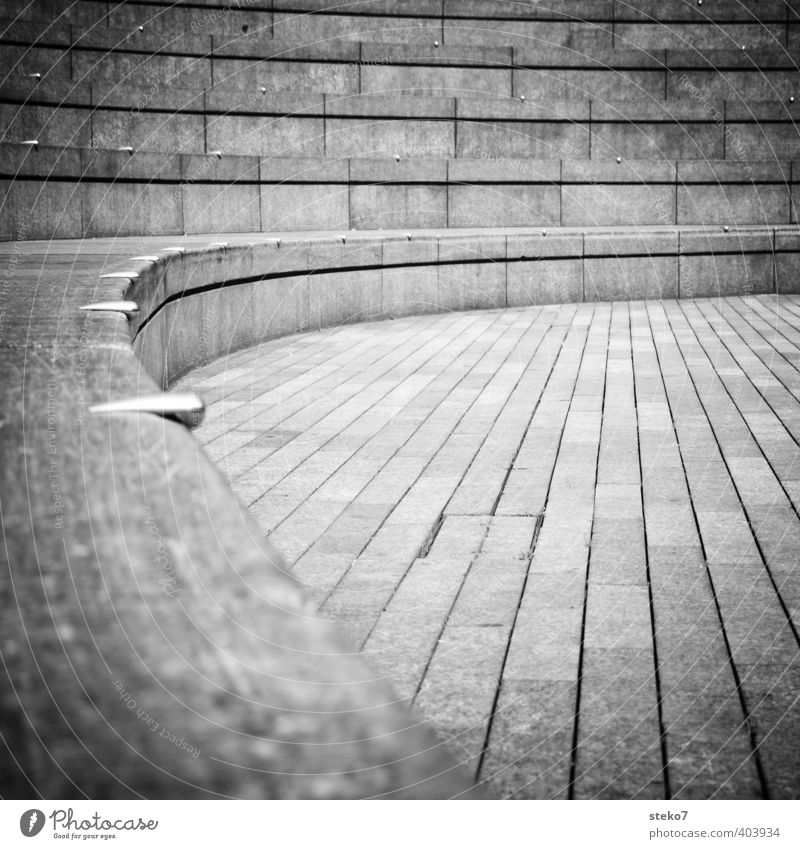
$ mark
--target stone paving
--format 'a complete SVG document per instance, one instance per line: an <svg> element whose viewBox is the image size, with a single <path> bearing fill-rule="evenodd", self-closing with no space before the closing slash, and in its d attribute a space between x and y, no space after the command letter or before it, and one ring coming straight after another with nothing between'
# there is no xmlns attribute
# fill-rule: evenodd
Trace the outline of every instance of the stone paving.
<svg viewBox="0 0 800 849"><path fill-rule="evenodd" d="M800 568L800 297L752 296L690 301L581 304L442 314L347 326L273 341L217 361L181 380L212 403L197 437L328 616L339 621L376 670L427 717L470 771L503 796L519 798L795 798L800 790Z"/></svg>

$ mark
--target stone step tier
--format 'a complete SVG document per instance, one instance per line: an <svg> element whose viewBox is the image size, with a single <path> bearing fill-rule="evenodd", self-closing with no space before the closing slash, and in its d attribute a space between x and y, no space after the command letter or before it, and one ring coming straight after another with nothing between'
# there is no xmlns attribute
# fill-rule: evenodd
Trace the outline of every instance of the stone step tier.
<svg viewBox="0 0 800 849"><path fill-rule="evenodd" d="M78 82L99 81L185 87L223 85L232 90L269 88L297 93L322 92L341 94L388 91L437 95L493 94L499 96L537 98L591 97L595 99L654 98L692 96L686 81L701 89L706 96L744 99L789 97L797 88L798 49L730 44L727 49L701 49L691 44L680 50L617 49L601 48L584 51L545 44L521 48L479 46L447 47L436 42L371 44L357 41L325 41L308 45L285 41L240 55L231 47L214 48L210 41L189 53L141 44L139 35L127 34L121 43L100 39L99 47L33 44L29 34L1 39L0 73L40 74Z"/></svg>
<svg viewBox="0 0 800 849"><path fill-rule="evenodd" d="M291 95L262 88L230 91L223 85L207 89L121 85L30 78L16 74L0 82L0 139L9 142L36 140L41 145L197 153L216 151L231 155L348 157L357 156L476 158L653 158L744 159L794 158L800 151L797 121L800 110L800 97L749 100L713 98L686 83L698 96L673 99L604 100L600 99L534 100L495 95L444 97L426 97L391 93Z"/></svg>
<svg viewBox="0 0 800 849"><path fill-rule="evenodd" d="M0 146L4 217L0 238L11 240L23 224L32 238L191 233L420 228L682 225L722 226L795 224L800 190L800 161L780 160L738 162L701 160L558 160L353 158L349 159L164 154L5 144Z"/></svg>
<svg viewBox="0 0 800 849"><path fill-rule="evenodd" d="M603 0L532 2L474 1L388 3L384 0L283 4L267 0L251 3L206 3L202 8L164 2L111 4L86 0L72 4L66 11L59 3L37 3L35 8L23 0L12 0L4 6L4 16L28 22L43 7L49 7L44 20L57 23L60 31L71 25L77 38L90 27L95 32L115 29L151 33L174 40L211 38L258 42L275 38L301 42L343 38L380 41L438 40L443 44L526 46L535 41L586 49L628 45L646 48L680 47L688 43L709 48L741 43L792 46L798 43L797 4L771 0L746 4L730 0L717 0L704 5L686 0L630 2Z"/></svg>

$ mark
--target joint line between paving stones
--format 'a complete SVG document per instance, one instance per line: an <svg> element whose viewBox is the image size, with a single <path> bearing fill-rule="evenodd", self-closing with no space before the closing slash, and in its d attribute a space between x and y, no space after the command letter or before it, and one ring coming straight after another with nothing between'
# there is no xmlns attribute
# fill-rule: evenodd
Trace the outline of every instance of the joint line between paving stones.
<svg viewBox="0 0 800 849"><path fill-rule="evenodd" d="M645 521L644 476L639 421L638 398L634 360L635 353L630 306L627 305L628 330L631 353L631 365L634 411L636 419L636 437L639 474L639 492L644 543L645 569L647 585L653 655L654 676L657 700L657 710L659 730L659 740L662 764L665 799L672 800L672 791L670 778L666 732L664 720L663 697L656 627L656 617L648 545L647 525Z"/></svg>
<svg viewBox="0 0 800 849"><path fill-rule="evenodd" d="M605 366L603 372L603 386L601 402L600 428L598 436L595 463L595 484L594 488L592 524L589 537L589 546L586 555L586 564L579 644L577 677L576 682L575 704L573 716L573 730L570 751L570 761L567 791L567 799L575 800L575 791L578 779L577 768L578 745L579 741L581 700L583 689L583 671L585 648L586 625L588 605L589 579L591 559L591 543L594 530L594 515L596 508L597 486L605 409L606 392L608 381L608 360L613 313L609 310L605 350ZM573 389L569 409L571 410L574 393ZM580 365L576 374L576 387L580 369ZM591 329L587 327L587 341Z"/></svg>
<svg viewBox="0 0 800 849"><path fill-rule="evenodd" d="M370 481L360 490L359 494L365 490L377 477L382 470L419 431L430 419L435 412L444 407L445 398L432 409L426 419L420 422L403 442L377 471ZM473 370L502 338L498 336L480 356L465 375L448 390L448 396ZM380 530L386 524L384 519L361 548L353 559L353 563L360 557ZM323 600L323 604L332 596L346 577L350 570L349 568L343 573ZM499 314L497 318L488 329L483 330L480 335L471 340L464 350L468 350L471 346L480 341L482 336L498 323L502 314ZM423 474L424 468L420 473L404 491L398 502L398 505ZM435 382L458 357L462 355L463 351L459 351L455 355L431 383ZM426 386L420 392L426 391L430 386ZM312 547L310 546L302 553L304 554ZM425 467L432 463L433 457ZM358 495L352 502L357 501Z"/></svg>
<svg viewBox="0 0 800 849"><path fill-rule="evenodd" d="M792 619L791 612L782 596L755 530L753 521L741 495L716 432L714 425L707 413L704 402L700 398L700 402L706 415L727 472L746 519L747 523L763 564L797 644L800 649L800 636ZM715 370L714 372L718 382L728 396L756 446L778 482L788 501L796 518L800 519L798 511L769 459L746 419L738 409L726 383ZM708 352L693 323L680 305L680 308L687 327L689 327L709 362L713 364ZM785 426L780 418L775 415L797 446L798 442ZM721 336L717 336L722 342L731 357L738 363ZM743 371L749 382L753 385L747 373ZM772 406L764 399L773 412ZM694 380L690 373L693 384Z"/></svg>
<svg viewBox="0 0 800 849"><path fill-rule="evenodd" d="M574 396L574 390L577 385L583 361L586 348L588 344L592 322L590 321L586 329L586 336L581 353L581 358L575 369L575 377L573 381L573 388L570 394L570 402L567 410L564 415L564 419L559 436L558 445L556 451L556 458L553 463L551 471L544 503L541 515L542 524L545 516L551 488L557 466L557 461L566 428L567 421L572 404L572 400ZM524 585L520 595L520 599L515 616L515 623L524 597ZM596 305L592 303L592 321L596 310ZM510 647L510 640L513 635L513 627L511 628L509 640ZM526 573L525 580L526 585L530 573ZM502 687L502 670L500 677L500 687ZM493 722L494 716L494 712L489 720ZM507 658L507 653L504 659L504 666ZM487 732L487 741L489 740L489 736ZM544 387L542 391L544 394Z"/></svg>
<svg viewBox="0 0 800 849"><path fill-rule="evenodd" d="M716 589L708 562L707 554L694 501L691 496L692 492L672 404L664 377L658 345L656 341L649 310L645 307L650 332L659 369L659 373L681 464L684 480L689 496L689 504L694 522L696 534L700 545L702 558L718 619L728 661L734 680L735 691L738 697L749 739L759 780L764 798L768 798L766 775L757 743L753 717L747 703L742 681L735 662Z"/></svg>
<svg viewBox="0 0 800 849"><path fill-rule="evenodd" d="M774 345L769 342L763 331L756 325L767 324L778 335L782 338L800 355L800 345L789 337L785 331L779 329L778 322L788 325L795 334L798 329L781 316L773 312L770 318L764 315L760 310L756 310L751 304L745 304L740 296L726 298L725 303L733 313L767 344L771 345L773 355L777 354L786 362L787 366L800 374L800 367L796 364ZM734 326L727 315L718 308L717 310L740 335L749 348L785 387L790 394L794 395L777 374L757 351L751 347L739 329ZM750 317L736 307L735 300L750 310ZM763 306L762 302L758 300L758 306ZM776 321L775 325L770 324L772 320ZM793 312L789 314L797 318Z"/></svg>
<svg viewBox="0 0 800 849"><path fill-rule="evenodd" d="M368 360L371 351L382 344L380 339L368 339L340 352L327 361L331 363L339 363L335 370L322 375L310 383L303 383L304 377L319 364L319 355L312 352L311 356L302 358L298 364L307 363L309 359L317 356L317 360L282 384L275 372L271 375L270 384L256 398L261 398L280 388L284 388L296 382L300 383L290 395L283 397L272 405L271 411L288 407L281 419L259 432L253 431L250 439L240 445L236 445L229 450L225 450L224 442L231 434L238 431L247 434L241 428L256 421L264 412L253 412L207 441L206 445L212 451L222 443L223 451L214 458L218 463L235 456L238 451L253 447L253 443L264 433L281 427L295 415L301 415L313 402L308 401L294 407L290 402L299 400L302 402L304 393L312 386L330 379L335 375L360 363L367 363L357 374L367 371L386 356L394 352L388 352L376 360ZM225 417L234 418L236 412L243 409L247 412L248 408L252 411L254 398L237 405L232 411L225 411L220 417L220 423L224 422ZM242 470L236 477L243 476L261 463L275 451L268 451L246 469ZM424 327L420 322L420 329L412 339L424 332ZM358 355L353 362L352 355L357 352ZM322 413L321 418L330 413Z"/></svg>
<svg viewBox="0 0 800 849"><path fill-rule="evenodd" d="M254 402L275 391L276 385L268 386L282 372L289 368L303 365L312 359L311 368L316 367L321 359L317 346L308 345L305 354L293 360L293 354L285 351L269 363L269 369L266 375L251 383L251 387L262 383L267 385L247 400L243 400L234 407L225 411L224 415L228 415L242 408L250 405ZM359 358L374 347L380 344L380 340L363 339L355 345L342 350L326 362L335 361L346 356L350 356L361 348L365 348L366 352L359 354ZM246 367L252 370L257 365L260 373L264 367L261 363L261 357L256 353L250 360L232 367ZM333 329L328 338L336 342L335 337L341 334L348 326L343 325ZM228 429L208 440L203 444L211 445L228 433L232 429ZM237 428L256 418L259 414L255 413L235 426ZM309 368L305 369L292 377L289 382L296 380L308 372ZM191 380L192 372L182 377L181 381ZM297 391L292 393L288 398L292 398L306 387L300 387ZM197 432L197 437L202 437L204 427L200 426ZM350 365L349 361L338 368L337 371ZM302 334L311 340L313 334ZM276 350L280 352L285 346L281 346ZM324 375L317 380L322 380L329 375ZM203 389L201 381L197 389ZM218 400L223 402L224 394ZM205 367L200 367L198 371L203 371ZM273 340L277 342L282 340Z"/></svg>
<svg viewBox="0 0 800 849"><path fill-rule="evenodd" d="M412 698L412 703L418 696L433 659L438 643L443 633L460 594L474 563L477 559L481 551L489 530L488 522L479 547L475 555L471 560L448 611L443 620L443 622L433 649L426 663ZM534 361L536 354L539 350L547 337L554 328L553 322L559 313L556 311L553 319L550 324L545 330L530 357L527 366L521 373L514 386L509 393L505 401L495 417L493 424L488 428L480 446L476 451L472 461L468 465L460 479L459 484L464 480L479 453L494 425L522 380L530 365ZM523 334L498 367L494 374L506 363L514 351L535 325L532 321L527 331ZM398 582L384 606L385 611L398 590L412 565L411 563L408 568ZM564 332L562 340L557 354L553 359L553 365L548 376L548 381L569 332L569 327ZM480 396L480 393L465 411L459 419L459 424L472 408ZM376 625L374 623L363 641L362 646L366 644L370 636ZM538 309L537 318L543 313L542 307ZM573 313L573 321L578 312L576 308ZM426 466L433 462L433 457ZM457 484L454 493L459 488ZM453 429L454 430L458 426L458 422ZM446 504L443 511L443 513L446 509Z"/></svg>
<svg viewBox="0 0 800 849"><path fill-rule="evenodd" d="M780 302L785 310L795 317L800 316L800 311L798 311L800 304L797 303L796 296L789 294L784 294L781 298ZM778 315L777 311L775 314Z"/></svg>
<svg viewBox="0 0 800 849"><path fill-rule="evenodd" d="M382 401L385 397L411 378L422 368L446 349L451 341L449 338L445 338L440 347L432 352L428 358L420 363L413 372L405 376L399 385L390 387L378 400L376 400L365 409L342 430L344 430L353 425ZM375 433L370 437L355 451L325 478L313 491L309 496L312 495L328 481L366 445L378 436L384 427L388 426L389 422L387 422ZM274 483L270 488L251 504L251 506L256 503L281 482L290 476L299 469L308 458L306 458L291 470L282 478ZM302 504L296 507L289 513L277 524L273 530L276 530L302 506ZM341 435L341 431L333 435L315 449L314 453L316 453L323 447ZM424 344L428 345L433 344L440 340L434 339L430 339ZM451 363L461 354L460 350L455 353L450 361ZM313 543L312 543L298 556L303 556ZM478 337L468 340L468 344L474 343ZM418 395L426 390L427 386L419 390ZM323 419L332 413L332 411L323 415ZM359 391L366 391L370 387L364 387ZM478 323L477 318L471 323L474 325ZM493 324L500 320L500 315L496 320ZM361 392L354 394L354 399ZM380 470L379 468L375 474L377 475ZM391 370L393 366L386 370ZM385 461L388 463L391 459ZM383 376L384 372L379 376ZM307 497L304 502L308 500Z"/></svg>
<svg viewBox="0 0 800 849"><path fill-rule="evenodd" d="M419 336L430 332L430 328L425 326L425 322L415 322L419 326L419 330L403 342L401 346L387 352L376 360L368 361L367 367L355 373L360 374L369 373L377 364L388 358L401 358L401 352L406 348L412 345ZM309 424L304 431L273 451L269 451L262 457L237 475L234 481L243 477L261 465L266 459L289 445L335 412L335 409L325 409L314 422ZM271 430L284 425L295 417L301 415L303 411L317 403L321 398L313 398L281 419L270 428ZM290 398L305 392L310 387L330 379L332 375L350 367L352 363L345 362L340 369L333 373L325 374L310 384L300 387ZM382 344L382 339L378 336L369 346L366 351L359 355L356 362L360 362L368 356L371 349ZM358 387L345 399L347 403L357 399L360 394L369 390L369 386ZM376 375L373 381L379 379L398 365L400 362L390 361L389 365L381 372ZM428 345L434 344L437 339L429 338L421 345L417 346L416 351L422 350ZM348 427L380 401L375 401L355 419L346 426ZM262 498L274 484L250 503L249 507ZM241 424L255 421L261 414L257 413ZM331 441L337 436L335 435L318 446L317 450ZM258 434L247 443L239 448L245 448L258 438ZM447 323L447 327L457 323L457 318ZM434 356L443 349L439 348L430 356ZM334 386L342 385L339 380ZM291 474L293 469L286 474Z"/></svg>
<svg viewBox="0 0 800 849"><path fill-rule="evenodd" d="M425 542L417 554L417 559L426 559L442 527L444 519L444 514L440 511L433 524L431 530Z"/></svg>
<svg viewBox="0 0 800 849"><path fill-rule="evenodd" d="M488 751L491 732L498 707L504 672L515 627L526 589L535 546L544 518L554 475L569 413L588 341L596 308L593 304L591 318L587 326L580 361L576 369L570 401L561 430L554 463L550 473L547 492L541 514L537 518L532 538L528 565L509 632L509 638L506 645L494 698L476 774L479 778ZM541 391L505 477L491 515L494 515L506 482L527 436L559 357L571 329L571 324L563 339ZM573 316L573 321L578 312L577 309Z"/></svg>
<svg viewBox="0 0 800 849"><path fill-rule="evenodd" d="M768 344L772 344L762 328L765 324L770 331L782 338L795 354L800 355L800 329L796 323L792 323L789 318L795 320L800 318L796 312L789 308L788 295L770 293L769 295L759 295L748 297L741 295L731 295L724 298L729 310L745 323ZM780 355L793 370L800 372L800 367L789 358L786 353L775 348L774 352ZM769 304L774 300L775 306L773 310Z"/></svg>
<svg viewBox="0 0 800 849"><path fill-rule="evenodd" d="M280 400L279 404L283 404L308 390L315 385L329 379L363 361L364 366L350 376L363 374L388 357L396 356L401 349L411 343L420 336L431 332L429 327L421 318L410 326L412 330L416 325L417 331L402 343L401 348L388 351L377 359L368 359L372 350L383 345L383 339L378 335L363 340L357 344L336 354L328 363L344 360L334 371L323 374L311 383L300 386L290 395ZM309 401L282 418L271 426L270 430L280 427L291 418L306 409L318 399ZM298 379L316 368L320 364L319 353L312 350L311 355L300 362L306 362L314 357L318 359L311 363L311 367L297 375L293 376L292 380ZM263 413L256 412L236 425L237 428L254 421ZM258 438L259 434L255 434L251 440L222 456L226 457L238 450L247 447ZM236 476L241 477L268 457L269 453ZM363 347L364 348L353 361L352 355ZM256 397L261 397L269 392L274 391L274 387ZM455 317L447 326L457 322ZM319 419L308 427L318 423ZM321 418L330 414L326 412ZM351 398L357 396L357 391Z"/></svg>
<svg viewBox="0 0 800 849"><path fill-rule="evenodd" d="M774 319L789 327L794 334L798 334L798 328L785 317L787 315L794 319L800 318L800 313L796 310L797 305L794 300L792 295L779 293L774 299L774 308L771 306L773 299L766 301L757 298L756 302L761 309L756 313L762 321L769 322ZM781 331L782 335L789 340L793 347L800 351L800 344L794 342ZM741 296L737 296L737 300L742 301Z"/></svg>
<svg viewBox="0 0 800 849"><path fill-rule="evenodd" d="M458 483L454 489L454 494L457 490L459 485L465 478L473 464L474 458L479 454L481 449L499 416L518 386L527 368L522 373L512 389L509 393L508 397L499 411L491 427L488 428L481 445L476 450L472 461L467 466L460 478ZM511 348L495 371L494 375L499 371L527 336L535 327L535 318L526 330L522 333L517 341L512 348ZM452 430L455 430L460 423L475 405L488 384L491 382L491 376L489 376L481 390L476 396L459 418L457 423L453 426ZM388 598L384 605L383 610L385 611L408 573L408 571L414 563L412 562L407 568ZM553 328L552 322L541 334L541 338L537 344L535 349L530 358L529 363L532 362L535 356L549 333ZM456 388L479 363L490 353L492 348L501 340L497 339L492 345L471 368L469 372L460 379L454 388ZM437 452L430 459L413 483L407 488L403 495L403 498L409 492L413 485L424 473L425 469L433 462L436 457ZM432 659L432 655L431 655L422 675L414 697L415 698L418 693L425 675ZM377 623L373 623L372 627L368 631L362 642L362 647L366 644L375 628ZM453 607L455 599L452 606L451 604L450 610L445 618L444 623L440 632L440 637L445 626ZM537 318L543 314L543 309L539 307L536 317ZM466 580L466 576L468 573L475 558L473 558L463 580ZM347 573L344 574L337 583L337 588L342 581ZM355 559L365 550L368 544L368 542L361 550ZM483 540L488 532L488 525L481 543L481 548L483 544ZM437 406L437 410L443 404L446 399L445 399ZM443 516L447 506L446 504L442 511ZM328 597L335 591L336 587L334 587ZM380 529L379 527L375 532L376 535ZM402 497L398 502L402 501ZM460 587L458 592L460 594ZM463 581L462 582L461 586L463 586Z"/></svg>
<svg viewBox="0 0 800 849"><path fill-rule="evenodd" d="M800 520L800 516L773 465L753 431L746 418L738 408L725 381L715 370L717 382L721 385L748 431L759 451L771 470L794 512L796 517ZM800 448L800 441L793 435L757 386L753 383L749 373L741 365L721 336L716 336L722 343L731 358L756 392L760 395L765 403L786 432L790 439ZM771 574L770 568L760 546L747 510L739 494L739 489L729 468L713 425L708 419L730 478L748 521L754 539L759 550L760 555L769 574L776 592L780 598L780 593ZM680 306L684 319L704 353L707 360L713 365L711 358L705 345L702 341L693 321L686 314L685 310ZM800 639L792 622L787 606L781 602L791 626L800 647ZM704 313L697 307L698 312L713 333L713 328ZM747 345L746 341L741 337L733 326L725 319L735 332L742 343Z"/></svg>
<svg viewBox="0 0 800 849"><path fill-rule="evenodd" d="M430 655L423 670L411 701L413 705L419 695L426 678L438 646L443 634L457 603L468 577L480 555L489 532L490 524L487 523L479 548L474 557L472 557L454 597L446 614ZM544 392L546 387L555 368L555 365L561 353L578 314L578 309L574 309L572 316L572 320L569 326L565 330L556 354L553 358L553 363L548 374L547 379L542 387L540 397ZM536 355L536 351L538 351L547 335L554 328L551 324L537 346L535 351L531 355L528 365L522 373L512 389L498 414L495 418L495 422L521 382L523 376L533 362ZM479 764L475 774L477 780L479 774L480 766L482 765L489 731L487 727L487 735L484 739L484 748L481 752ZM502 684L502 667L500 673L495 691L493 706L496 705L500 688ZM513 624L509 634L509 638L503 658L503 667L508 655L508 646L511 641L511 636L513 633ZM515 614L515 621L522 599L522 595L520 592L520 599L517 604L517 610ZM494 706L492 712L489 716L487 725L491 725L491 720L494 713ZM491 432L492 428L488 428L487 435ZM585 335L588 337L588 327ZM467 473L465 472L462 481ZM467 469L471 468L472 463Z"/></svg>
<svg viewBox="0 0 800 849"><path fill-rule="evenodd" d="M485 759L489 749L490 741L495 718L498 712L504 672L510 650L511 643L527 585L530 568L536 545L543 521L543 513L537 516L531 539L528 554L528 564L521 588L515 611L509 629L509 636L505 647L498 677L498 682L494 695L491 711L489 715L484 740L475 774L478 781L480 781Z"/></svg>
<svg viewBox="0 0 800 849"><path fill-rule="evenodd" d="M427 420L427 419L419 423L418 425L411 433L407 438L383 464L377 469L371 479L362 488L359 492L359 494L365 490L368 487L381 471L397 454L402 448L419 430L423 426ZM468 349L472 345L480 341L482 335L492 328L499 322L502 317L502 313L498 313L496 320L492 323L488 329L484 329L483 331L473 338L467 340L464 350ZM320 607L326 602L335 591L349 572L349 567L339 579L332 589L328 593L325 597L320 604ZM357 451L335 469L319 486L313 491L315 492L329 480L354 456L359 452ZM364 545L353 560L357 559L363 552L369 544L369 543L383 526L385 522L385 518L384 520L370 537L370 538ZM429 359L422 363L418 366L414 373L424 366L427 362L438 354L448 346L450 341L448 338L443 344L441 348L437 351L433 353ZM281 524L287 520L299 509L301 505L297 505L299 506L295 508L277 524L275 529L279 528ZM457 350L453 356L444 368L443 371L459 357L464 352L461 350ZM316 541L314 540L298 555L298 559L303 556L309 551ZM445 399L443 399L431 412L428 418L438 409L443 405ZM380 431L378 431L363 444L366 445L373 439L378 438ZM418 395L424 392L428 388L427 384L425 388L424 386L417 394ZM492 347L498 341L503 337L498 337L498 339L493 342ZM413 484L413 482L404 493L404 497ZM357 495L351 503L355 503L358 499L358 495ZM473 324L478 323L478 316L476 316ZM395 390L398 387L392 387L387 393ZM282 480L289 476L293 472L289 472ZM481 356L480 360L486 355L486 351ZM409 375L404 378L404 381L410 377L413 375ZM460 383L466 376L465 374L459 382ZM360 450L365 446L361 445L358 450ZM335 436L331 437L330 441L337 437ZM387 422L384 427L388 426L389 422ZM437 378L435 378L430 382L432 383ZM441 371L440 374L435 377L441 376ZM477 363L476 364L471 368L474 368ZM276 486L280 481L275 484ZM375 407L375 404L371 405ZM360 414L364 416L364 413Z"/></svg>
<svg viewBox="0 0 800 849"><path fill-rule="evenodd" d="M768 318L760 310L756 310L751 304L744 304L741 295L734 298L726 298L726 303L732 311L772 348L772 353L778 354L787 364L792 369L800 375L800 367L796 364L773 344L769 340L754 322L735 306L734 300L748 308L759 324L767 324L793 348L800 354L800 344L794 341L782 330L778 326L778 322L788 325L794 333L799 332L797 328L777 313L771 312L772 317ZM786 384L758 352L745 341L748 347L761 361L764 365L779 381L789 393L799 401L800 399ZM773 318L776 323L773 327L770 323ZM758 306L763 306L762 301L757 301ZM725 319L733 326L726 314ZM792 316L797 317L795 313L789 312ZM721 309L717 311L722 315ZM741 337L741 332L736 328Z"/></svg>
<svg viewBox="0 0 800 849"><path fill-rule="evenodd" d="M521 436L502 482L495 500L489 515L494 517L505 487L515 463L520 453L532 425L534 417L540 406L546 387L555 368L555 366L569 332L569 327L555 356L546 380L542 387L540 395L537 399L524 430ZM551 469L551 482L555 467L555 463L552 471ZM592 318L594 315L594 307L592 313ZM588 339L588 327L587 329L587 341ZM586 340L584 343L584 351L586 344ZM577 312L576 310L573 320ZM583 357L583 350L582 355L581 362Z"/></svg>
<svg viewBox="0 0 800 849"><path fill-rule="evenodd" d="M769 789L765 769L761 758L754 717L753 713L749 707L744 685L735 662L723 616L721 606L712 575L692 494L692 489L688 476L673 409L666 386L651 321L649 311L647 311L662 380L675 435L696 528L708 579L715 605L725 646L748 732L758 776L761 784L763 797L769 799ZM708 414L701 400L692 376L689 372L688 367L668 316L662 305L662 311L672 334L674 346L680 356L699 402L703 410L709 425Z"/></svg>
<svg viewBox="0 0 800 849"><path fill-rule="evenodd" d="M781 377L749 343L738 326L731 321L727 314L714 304L717 313L735 333L740 343L745 346L750 353L756 356L766 371L770 373L791 398L800 404L800 400ZM781 423L784 429L793 441L800 447L800 442L788 428L780 415L766 397L761 389L753 382L747 369L743 367L738 357L723 340L726 349L741 371L761 397L764 403ZM725 302L732 312L750 327L753 333L762 339L766 344L770 344L763 333L726 298ZM771 350L783 359L789 367L800 375L800 369L787 357L772 344ZM698 310L714 333L713 327L706 314L705 310L698 306ZM788 343L796 347L793 342L776 328L776 332L785 338ZM752 312L762 321L766 321L760 314L751 308Z"/></svg>
<svg viewBox="0 0 800 849"><path fill-rule="evenodd" d="M528 567L520 593L512 624L509 630L508 641L506 645L494 695L492 708L487 721L487 727L484 738L484 742L476 771L476 779L480 780L480 774L488 747L492 727L502 686L502 678L507 659L514 628L522 602L533 553L528 562ZM474 564L478 560L490 526L488 525L482 538L479 550L471 560L452 602L444 619L432 652L425 666L417 686L412 702L418 697L439 643L445 630ZM553 357L551 366L536 403L537 409L554 372L562 351L570 334L574 329L574 321L580 310L575 306L570 325L565 329L557 352ZM581 363L589 335L590 323L586 327L583 347L581 353ZM517 388L525 373L523 372L509 395L509 400ZM559 441L559 449L566 426L567 412ZM550 483L552 483L556 463L554 462L550 477ZM541 523L538 519L534 530L537 535ZM534 361L536 351L531 356L527 369ZM581 367L579 363L576 373L575 382ZM544 340L544 336L536 350L537 352ZM592 304L592 316L596 308ZM552 324L548 329L548 334L553 328ZM533 546L534 539L532 534L531 546ZM503 407L508 403L508 398ZM490 427L487 436L491 429Z"/></svg>

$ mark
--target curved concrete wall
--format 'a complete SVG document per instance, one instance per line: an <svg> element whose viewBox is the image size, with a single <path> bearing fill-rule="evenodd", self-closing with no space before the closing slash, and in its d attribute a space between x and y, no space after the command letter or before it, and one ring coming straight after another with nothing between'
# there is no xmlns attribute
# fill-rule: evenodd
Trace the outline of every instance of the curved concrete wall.
<svg viewBox="0 0 800 849"><path fill-rule="evenodd" d="M142 311L132 324L136 351L155 379L166 387L189 370L238 349L270 339L344 323L447 310L488 309L531 304L711 296L738 293L799 292L797 254L800 238L795 228L752 228L734 230L666 229L544 231L388 234L349 234L344 237L303 237L251 241L239 236L225 248L187 243L185 252L166 255L157 262L129 262L123 266L139 275L125 295L141 304Z"/></svg>
<svg viewBox="0 0 800 849"><path fill-rule="evenodd" d="M156 417L88 414L90 404L150 393L197 365L262 340L337 324L411 313L562 301L798 291L798 233L790 228L796 138L797 18L792 4L719 2L698 11L679 1L552 0L546 4L476 0L259 0L240 10L219 4L125 3L8 0L2 14L25 19L3 29L0 117L9 140L38 140L38 151L13 152L4 204L9 309L0 330L3 383L3 516L10 567L1 573L0 794L5 797L260 797L464 796L475 792L440 745L314 612L223 481L182 426ZM292 226L317 226L344 209L320 202L335 186L352 227L390 206L403 226L421 227L423 206L458 227L476 224L463 216L480 204L489 218L510 227L509 197L550 224L571 224L602 221L606 231L431 233L275 238L232 236L228 248L182 237L184 252L168 251L165 235L207 229L209 204L236 230L288 225L271 211L289 207L314 184L316 221L292 219ZM440 157L410 177L387 176L387 165L356 162L364 154ZM616 230L623 210L642 223L718 222L720 203L733 210L730 231L676 226ZM130 325L120 315L80 313L79 305L128 296L142 308ZM742 176L728 163L674 163L690 154L739 161L763 145L772 159ZM313 157L314 181L287 181L276 152ZM104 233L147 234L134 245L30 241ZM583 162L618 154L649 157L646 179L621 179L631 164ZM580 159L543 178L528 159ZM394 199L411 188L430 193L432 206ZM687 37L703 50L672 50ZM499 156L519 157L515 165L488 161ZM98 146L136 149L96 154Z"/></svg>
<svg viewBox="0 0 800 849"><path fill-rule="evenodd" d="M92 404L149 394L158 389L131 349L129 325L119 313L81 313L79 305L124 296L128 280L98 277L109 263L109 246L26 242L5 246L2 261L16 273L4 289L5 320L0 326L0 362L3 372L0 482L6 567L0 570L0 652L0 794L5 798L358 798L375 796L431 798L478 795L439 742L351 650L334 624L321 620L215 468L182 425L151 415L90 413ZM165 278L173 284L178 263Z"/></svg>

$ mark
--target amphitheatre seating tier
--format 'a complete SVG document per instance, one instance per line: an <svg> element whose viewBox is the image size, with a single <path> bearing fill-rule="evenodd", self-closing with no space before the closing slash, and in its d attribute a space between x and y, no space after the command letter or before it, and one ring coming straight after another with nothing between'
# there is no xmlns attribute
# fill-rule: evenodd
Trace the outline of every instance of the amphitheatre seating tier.
<svg viewBox="0 0 800 849"><path fill-rule="evenodd" d="M169 389L190 370L264 341L362 320L386 322L405 315L550 304L800 293L800 233L797 226L800 3L660 0L285 0L113 3L97 0L6 0L0 13L0 253L6 268L0 340L4 384L4 520L13 570L0 587L4 599L21 598L0 621L2 720L0 795L51 797L457 797L482 795L429 730L367 666L332 624L320 620L276 553L183 426L167 418L90 414L90 404ZM130 700L203 755L179 757L155 737ZM81 312L89 303L134 300L138 312ZM97 762L114 765L114 779L98 771ZM161 549L178 569L165 575Z"/></svg>
<svg viewBox="0 0 800 849"><path fill-rule="evenodd" d="M450 45L499 45L556 44L586 49L629 45L652 49L693 44L711 48L743 43L791 46L797 43L797 14L793 5L781 2L714 2L701 7L683 0L669 3L637 2L556 2L538 3L510 2L394 3L373 2L272 4L267 0L241 8L220 3L205 4L205 8L183 8L165 3L107 5L86 0L65 11L54 3L53 19L59 14L82 32L88 27L108 27L124 29L155 27L168 38L182 37L188 31L197 35L231 36L259 41L276 37L302 42L339 38L412 42L422 38ZM16 0L8 5L7 16L31 16L30 4Z"/></svg>
<svg viewBox="0 0 800 849"><path fill-rule="evenodd" d="M37 141L43 145L199 153L220 151L227 155L352 157L374 156L486 158L595 159L622 157L628 159L783 159L796 157L798 136L796 121L800 103L774 99L745 101L716 98L655 100L519 100L505 96L421 97L384 93L343 95L267 93L247 88L231 91L220 85L209 89L143 86L40 80L10 74L0 85L0 115L3 121L3 142Z"/></svg>
<svg viewBox="0 0 800 849"><path fill-rule="evenodd" d="M170 45L160 49L127 43L134 35L120 33L121 48L108 43L115 39L102 39L99 47L91 49L85 39L79 46L47 45L45 36L34 46L16 43L9 34L3 47L2 70L82 81L123 82L207 87L218 85L242 89L268 86L271 90L344 94L388 91L431 94L446 92L468 96L478 94L525 98L659 99L691 96L692 86L700 88L707 97L788 99L796 90L797 51L779 48L651 50L601 49L588 52L561 47L437 47L432 41L419 44L370 44L359 42L334 42L309 47L280 41L275 48L236 58L226 46L216 50L208 39L195 44L196 53L184 53Z"/></svg>
<svg viewBox="0 0 800 849"><path fill-rule="evenodd" d="M720 160L564 160L462 159L294 158L111 151L3 144L0 171L5 211L2 238L12 240L19 229L25 226L29 238L128 235L147 233L279 232L283 230L372 230L397 228L546 227L665 225L692 226L788 225L795 223L800 163L786 160L740 162Z"/></svg>

